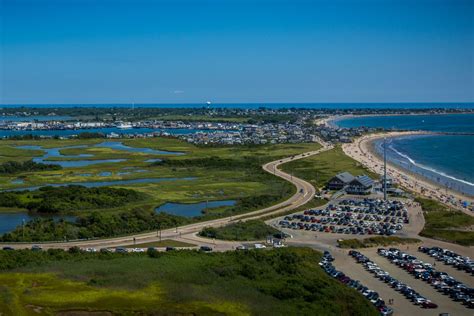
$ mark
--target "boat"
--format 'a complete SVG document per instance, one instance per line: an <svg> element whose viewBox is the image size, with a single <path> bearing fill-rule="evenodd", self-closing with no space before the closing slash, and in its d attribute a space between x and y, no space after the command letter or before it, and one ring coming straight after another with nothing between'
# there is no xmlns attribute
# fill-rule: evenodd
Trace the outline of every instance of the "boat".
<svg viewBox="0 0 474 316"><path fill-rule="evenodd" d="M130 124L132 123L119 123L121 124L117 125L117 128L122 129L130 129L134 127Z"/></svg>

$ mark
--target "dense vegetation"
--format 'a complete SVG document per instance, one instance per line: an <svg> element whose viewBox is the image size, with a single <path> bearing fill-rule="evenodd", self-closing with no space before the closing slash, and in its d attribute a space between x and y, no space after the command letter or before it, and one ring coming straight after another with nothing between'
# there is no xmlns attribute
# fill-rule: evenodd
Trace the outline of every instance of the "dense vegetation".
<svg viewBox="0 0 474 316"><path fill-rule="evenodd" d="M225 240L248 241L259 240L265 239L267 236L275 234L279 232L278 230L270 226L266 225L263 221L259 220L250 220L245 222L241 221L222 227L217 228L209 227L204 228L199 234L199 235L204 237Z"/></svg>
<svg viewBox="0 0 474 316"><path fill-rule="evenodd" d="M406 238L391 236L388 237L384 236L375 236L377 237L372 237L361 239L344 239L338 241L338 246L342 248L350 248L354 249L359 248L366 248L380 246L386 246L395 245L417 243L422 241L414 238Z"/></svg>
<svg viewBox="0 0 474 316"><path fill-rule="evenodd" d="M46 186L34 191L18 191L0 192L0 206L7 207L14 207L23 208L40 213L53 214L63 212L73 212L83 210L100 209L118 207L126 204L144 199L145 195L136 191L128 189L106 187L88 188L83 186L73 185L62 187L54 187Z"/></svg>
<svg viewBox="0 0 474 316"><path fill-rule="evenodd" d="M474 217L468 215L460 211L447 207L440 203L430 199L417 197L415 200L420 203L424 213L425 225L420 234L422 236L442 240L459 244L466 246L470 246L474 245L474 232L469 230L472 225L474 225Z"/></svg>
<svg viewBox="0 0 474 316"><path fill-rule="evenodd" d="M26 223L25 227L19 226L13 231L0 236L0 240L5 242L14 241L44 241L67 240L85 239L116 236L175 227L191 222L191 220L184 217L176 216L164 213L156 213L150 210L146 210L138 208L130 211L117 213L107 214L96 212L91 213L83 216L79 216L75 222L71 222L63 220L55 221L50 218L37 218Z"/></svg>
<svg viewBox="0 0 474 316"><path fill-rule="evenodd" d="M283 165L282 168L285 172L291 173L296 176L311 182L316 188L321 188L325 186L329 180L337 174L346 171L354 175L358 175L365 174L375 179L379 177L355 160L349 157L342 151L341 147L336 147L334 149L303 159L290 162Z"/></svg>
<svg viewBox="0 0 474 316"><path fill-rule="evenodd" d="M75 251L67 252L56 250L45 252L17 251L0 251L0 269L7 273L0 273L2 292L0 296L0 309L9 314L29 314L32 306L37 306L54 314L67 310L108 311L115 314L142 314L250 315L377 315L376 311L362 295L326 275L318 265L320 253L304 248L290 248L268 251L250 251L207 254L194 251L180 251L163 253L151 252L144 254L84 253Z"/></svg>
<svg viewBox="0 0 474 316"><path fill-rule="evenodd" d="M198 158L184 159L165 159L152 163L152 165L159 166L184 167L191 167L214 168L220 169L237 168L247 168L256 166L260 167L259 160L254 157L240 157L232 159L233 158L223 158L215 156Z"/></svg>
<svg viewBox="0 0 474 316"><path fill-rule="evenodd" d="M62 167L58 165L49 164L37 163L31 160L22 162L12 161L8 161L0 164L0 174L14 174L24 172L44 171L47 170L62 170Z"/></svg>

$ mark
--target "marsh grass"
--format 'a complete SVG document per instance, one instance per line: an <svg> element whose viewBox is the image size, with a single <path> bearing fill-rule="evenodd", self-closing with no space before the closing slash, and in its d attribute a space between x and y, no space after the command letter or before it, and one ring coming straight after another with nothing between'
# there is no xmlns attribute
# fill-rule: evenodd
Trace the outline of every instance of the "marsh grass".
<svg viewBox="0 0 474 316"><path fill-rule="evenodd" d="M318 265L321 253L305 248L287 248L268 251L253 250L244 252L204 253L193 251L178 251L162 253L153 258L143 254L94 254L86 253L62 254L45 252L29 257L30 251L0 252L0 269L6 272L0 274L1 283L3 288L0 292L0 308L7 306L16 314L21 314L28 305L40 306L52 314L64 310L84 309L91 310L107 310L117 313L145 312L173 313L194 313L198 315L205 315L222 313L232 315L293 315L297 314L316 315L377 315L376 310L358 293L326 275ZM5 271L5 255L16 265Z"/></svg>

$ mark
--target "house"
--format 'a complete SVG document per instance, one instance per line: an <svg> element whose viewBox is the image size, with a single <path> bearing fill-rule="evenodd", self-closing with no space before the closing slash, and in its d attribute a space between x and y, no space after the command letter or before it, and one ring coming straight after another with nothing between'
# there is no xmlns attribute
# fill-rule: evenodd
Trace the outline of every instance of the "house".
<svg viewBox="0 0 474 316"><path fill-rule="evenodd" d="M369 177L365 175L361 175L356 177L347 185L346 192L350 194L370 194L371 191L374 184L374 181Z"/></svg>
<svg viewBox="0 0 474 316"><path fill-rule="evenodd" d="M355 179L353 175L348 172L344 172L338 174L331 179L329 181L327 187L331 190L339 190L343 188Z"/></svg>

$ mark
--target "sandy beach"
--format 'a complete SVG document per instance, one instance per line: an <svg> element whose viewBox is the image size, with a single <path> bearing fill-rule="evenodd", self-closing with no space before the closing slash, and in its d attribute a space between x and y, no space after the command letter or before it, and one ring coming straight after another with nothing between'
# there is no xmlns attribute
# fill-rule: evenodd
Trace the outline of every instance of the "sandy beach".
<svg viewBox="0 0 474 316"><path fill-rule="evenodd" d="M331 121L336 117L334 116L324 116L326 117L322 117L315 120L314 123L316 125L321 125L328 126Z"/></svg>
<svg viewBox="0 0 474 316"><path fill-rule="evenodd" d="M421 176L414 174L408 172L399 167L387 162L387 174L392 177L393 181L409 191L413 191L425 196L436 200L444 204L462 211L474 217L474 213L463 207L461 201L467 201L473 204L473 199L459 192L443 188L436 184L429 181ZM369 169L379 174L383 174L383 159L373 152L371 143L376 140L385 137L392 137L414 135L423 134L423 132L391 132L387 133L379 133L365 136L355 139L354 143L344 144L342 147L344 152L349 156L365 165Z"/></svg>

